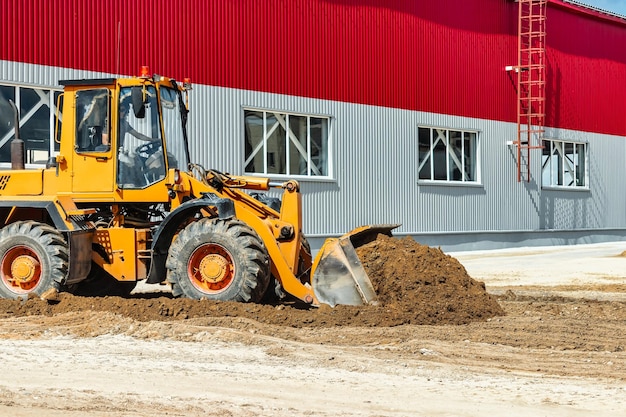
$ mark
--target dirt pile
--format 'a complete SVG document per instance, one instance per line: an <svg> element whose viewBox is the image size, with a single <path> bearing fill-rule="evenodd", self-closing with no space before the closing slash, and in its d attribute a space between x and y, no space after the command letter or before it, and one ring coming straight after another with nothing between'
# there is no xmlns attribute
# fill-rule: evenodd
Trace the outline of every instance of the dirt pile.
<svg viewBox="0 0 626 417"><path fill-rule="evenodd" d="M439 249L419 244L409 237L400 239L379 235L377 239L357 249L359 257L374 286L382 305L404 312L405 317L415 324L467 323L505 314L494 297L487 293L484 284L471 278L458 260L444 253Z"/></svg>
<svg viewBox="0 0 626 417"><path fill-rule="evenodd" d="M305 309L296 303L276 306L227 302L215 302L204 300L175 299L167 292L134 295L128 298L112 297L79 297L64 293L59 295L58 301L49 302L34 298L23 301L0 299L0 317L43 315L47 316L76 311L106 311L143 321L156 320L183 320L191 318L203 317L251 319L264 324L295 327L374 326L386 327L407 324L464 324L504 314L496 300L485 291L484 285L473 280L458 261L439 250L418 244L410 238L398 239L380 235L377 239L357 249L362 262L379 295L379 306L339 306L332 308L325 306L315 309Z"/></svg>

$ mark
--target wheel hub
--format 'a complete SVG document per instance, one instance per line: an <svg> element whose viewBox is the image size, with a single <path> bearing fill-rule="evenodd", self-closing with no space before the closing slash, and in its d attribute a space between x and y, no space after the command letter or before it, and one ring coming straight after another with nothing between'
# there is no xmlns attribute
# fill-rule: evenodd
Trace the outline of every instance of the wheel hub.
<svg viewBox="0 0 626 417"><path fill-rule="evenodd" d="M232 284L235 274L235 270L232 257L228 251L221 245L212 243L207 243L197 248L192 254L189 260L188 267L189 278L194 286L205 293L215 293L223 291Z"/></svg>
<svg viewBox="0 0 626 417"><path fill-rule="evenodd" d="M18 284L26 284L31 282L36 279L36 273L39 266L39 262L34 257L27 255L20 255L14 259L11 265L11 274L12 276Z"/></svg>
<svg viewBox="0 0 626 417"><path fill-rule="evenodd" d="M227 276L229 272L229 262L223 257L217 254L212 254L204 257L201 261L198 269L203 281L211 283L217 283L223 281Z"/></svg>

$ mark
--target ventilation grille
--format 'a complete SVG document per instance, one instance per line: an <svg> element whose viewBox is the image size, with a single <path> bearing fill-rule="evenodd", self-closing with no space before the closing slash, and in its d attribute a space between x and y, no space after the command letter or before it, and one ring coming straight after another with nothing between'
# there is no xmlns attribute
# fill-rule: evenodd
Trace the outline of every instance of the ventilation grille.
<svg viewBox="0 0 626 417"><path fill-rule="evenodd" d="M88 230L95 229L95 225L90 221L88 220L87 216L80 214L82 215L70 215L68 216L72 222L75 226L82 230Z"/></svg>
<svg viewBox="0 0 626 417"><path fill-rule="evenodd" d="M10 179L10 175L3 175L1 176L0 177L0 191L1 191L5 190L6 186L8 183Z"/></svg>

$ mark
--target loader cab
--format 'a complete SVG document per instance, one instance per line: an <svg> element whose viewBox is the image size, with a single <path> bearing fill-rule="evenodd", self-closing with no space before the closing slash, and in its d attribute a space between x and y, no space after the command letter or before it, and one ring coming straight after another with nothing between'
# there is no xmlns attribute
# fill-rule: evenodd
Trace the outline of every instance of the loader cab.
<svg viewBox="0 0 626 417"><path fill-rule="evenodd" d="M181 90L173 80L144 78L100 80L83 80L75 82L64 82L66 89L65 100L70 100L74 111L65 121L64 127L70 123L74 126L74 138L71 151L62 145L61 153L71 154L70 178L72 191L79 193L111 193L117 190L142 190L166 179L168 169L177 168L187 170L189 160L185 123L187 110L181 95ZM69 90L75 89L74 94L67 94Z"/></svg>

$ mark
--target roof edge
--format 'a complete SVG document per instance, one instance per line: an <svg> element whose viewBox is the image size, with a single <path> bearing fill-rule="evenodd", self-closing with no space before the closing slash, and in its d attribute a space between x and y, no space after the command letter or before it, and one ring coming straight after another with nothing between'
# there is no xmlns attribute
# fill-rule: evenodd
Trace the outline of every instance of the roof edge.
<svg viewBox="0 0 626 417"><path fill-rule="evenodd" d="M574 0L549 0L550 5L570 10L576 13L583 14L594 18L611 22L621 25L626 26L626 16L596 7Z"/></svg>

